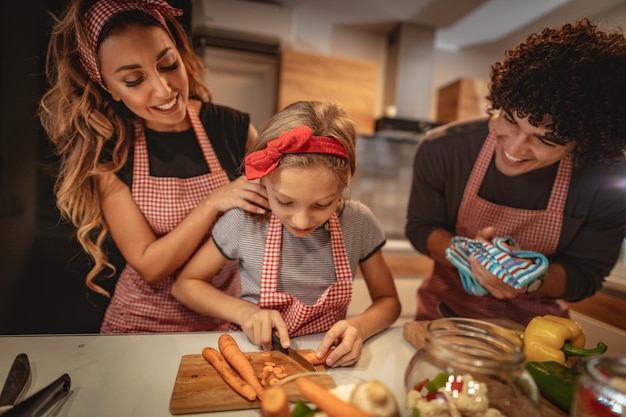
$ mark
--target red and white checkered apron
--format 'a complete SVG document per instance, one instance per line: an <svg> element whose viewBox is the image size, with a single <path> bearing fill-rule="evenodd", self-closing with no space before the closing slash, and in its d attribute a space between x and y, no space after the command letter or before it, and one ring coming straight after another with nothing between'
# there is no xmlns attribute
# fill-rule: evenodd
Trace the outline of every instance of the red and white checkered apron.
<svg viewBox="0 0 626 417"><path fill-rule="evenodd" d="M295 337L313 333L326 332L337 321L344 319L352 296L352 285L353 279L337 215L333 214L329 220L332 252L336 277L336 281L322 293L313 305L306 305L296 297L287 293L277 292L279 261L281 249L282 233L282 224L276 217L271 216L266 240L262 270L259 307L267 309L274 309L280 312L288 328L290 337Z"/></svg>
<svg viewBox="0 0 626 417"><path fill-rule="evenodd" d="M229 182L226 172L222 169L199 118L192 108L188 107L187 113L210 172L204 175L190 178L151 177L143 123L135 123L135 136L132 193L134 199L157 236L163 236L173 229L211 192L225 185ZM170 332L224 330L228 328L228 323L193 312L172 297L170 290L178 271L156 284L148 284L131 266L127 264L117 282L114 294L105 315L101 328L102 333ZM238 296L240 291L237 261L232 261L227 263L212 281L212 285L227 293ZM208 229L204 241L211 235Z"/></svg>
<svg viewBox="0 0 626 417"><path fill-rule="evenodd" d="M546 210L531 210L512 208L491 203L478 196L478 192L495 150L496 140L494 133L489 133L471 173L462 200L456 226L455 235L474 238L479 230L490 225L495 227L495 236L512 236L523 249L541 253L549 257L555 253L558 243L563 221L563 212L568 192L572 168L572 159L571 154L561 160ZM525 325L535 316L549 314L568 317L567 307L562 301L545 298L520 296L512 300L499 300L490 295L482 296L473 296L464 291L457 269L435 263L433 274L425 279L418 290L417 298L418 308L416 319L421 320L439 318L436 306L439 299L449 303L460 316L475 318L508 318Z"/></svg>

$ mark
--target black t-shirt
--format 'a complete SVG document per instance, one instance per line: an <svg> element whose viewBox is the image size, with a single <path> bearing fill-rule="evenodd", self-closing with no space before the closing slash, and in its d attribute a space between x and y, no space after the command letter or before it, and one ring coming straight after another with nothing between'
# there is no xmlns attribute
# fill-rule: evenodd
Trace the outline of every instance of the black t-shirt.
<svg viewBox="0 0 626 417"><path fill-rule="evenodd" d="M151 176L162 177L188 178L206 174L209 170L204 158L193 129L182 132L160 132L145 128L145 132L149 158ZM199 116L220 163L231 181L238 177L242 174L242 165L245 155L248 130L250 119L249 115L231 108L210 103L203 103L200 112ZM117 174L121 180L130 187L132 183L134 152L135 147L131 146L126 164Z"/></svg>

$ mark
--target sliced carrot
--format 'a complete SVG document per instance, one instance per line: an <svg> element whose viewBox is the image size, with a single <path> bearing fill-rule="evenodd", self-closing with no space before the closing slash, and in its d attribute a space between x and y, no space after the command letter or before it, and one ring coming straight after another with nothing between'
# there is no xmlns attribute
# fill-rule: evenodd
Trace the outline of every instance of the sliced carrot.
<svg viewBox="0 0 626 417"><path fill-rule="evenodd" d="M225 382L239 394L250 401L254 401L257 396L255 390L235 373L223 356L216 349L209 347L205 347L202 352L203 357L215 368Z"/></svg>
<svg viewBox="0 0 626 417"><path fill-rule="evenodd" d="M315 351L305 352L301 354L305 359L313 365L318 365L325 364L328 357L333 351L335 349L331 348L327 350L327 351L323 356L322 358L317 358L316 353Z"/></svg>
<svg viewBox="0 0 626 417"><path fill-rule="evenodd" d="M221 353L229 364L239 373L240 377L256 391L256 395L260 399L264 391L263 387L260 383L258 376L251 363L245 356L232 336L225 333L218 338L218 346Z"/></svg>
<svg viewBox="0 0 626 417"><path fill-rule="evenodd" d="M291 417L291 414L289 410L288 398L284 390L280 387L275 387L277 386L266 389L261 399L261 408L263 417Z"/></svg>
<svg viewBox="0 0 626 417"><path fill-rule="evenodd" d="M280 380L280 379L274 376L269 378L267 384L271 387L278 383Z"/></svg>
<svg viewBox="0 0 626 417"><path fill-rule="evenodd" d="M324 387L311 379L304 377L296 378L296 385L299 391L306 400L316 405L320 410L324 412L330 417L373 417L371 414L367 413L356 406L341 399L329 391Z"/></svg>

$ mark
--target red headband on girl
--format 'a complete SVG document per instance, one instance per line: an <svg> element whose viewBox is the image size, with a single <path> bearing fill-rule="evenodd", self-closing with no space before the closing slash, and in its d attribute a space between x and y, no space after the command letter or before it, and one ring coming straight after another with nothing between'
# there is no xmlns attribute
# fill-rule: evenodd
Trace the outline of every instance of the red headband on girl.
<svg viewBox="0 0 626 417"><path fill-rule="evenodd" d="M164 15L175 16L179 16L183 14L183 10L172 7L165 0L100 0L91 6L87 11L84 16L87 39L82 39L80 35L77 37L79 50L80 63L90 79L106 89L97 65L96 54L96 50L98 38L103 27L112 17L122 12L134 10L141 11L150 15L156 19L173 39L173 37L165 21Z"/></svg>
<svg viewBox="0 0 626 417"><path fill-rule="evenodd" d="M313 130L306 126L299 126L290 131L283 133L276 139L268 142L266 148L249 154L245 159L245 172L248 180L254 180L265 176L272 172L279 164L281 157L285 154L308 153L314 153L334 155L347 159L349 158L343 146L334 138L321 136L313 136Z"/></svg>

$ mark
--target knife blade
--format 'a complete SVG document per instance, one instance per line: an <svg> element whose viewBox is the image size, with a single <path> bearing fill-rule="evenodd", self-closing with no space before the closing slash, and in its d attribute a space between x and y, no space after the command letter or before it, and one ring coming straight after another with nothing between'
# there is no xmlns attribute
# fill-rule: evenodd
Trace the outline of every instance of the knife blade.
<svg viewBox="0 0 626 417"><path fill-rule="evenodd" d="M284 354L291 358L303 367L306 371L311 372L318 372L314 365L313 365L295 350L285 348L280 344L280 340L277 334L272 334L272 348L278 350Z"/></svg>
<svg viewBox="0 0 626 417"><path fill-rule="evenodd" d="M28 356L24 353L20 353L15 358L11 367L1 392L0 393L0 413L13 407L20 399L27 389L31 379L31 370Z"/></svg>

